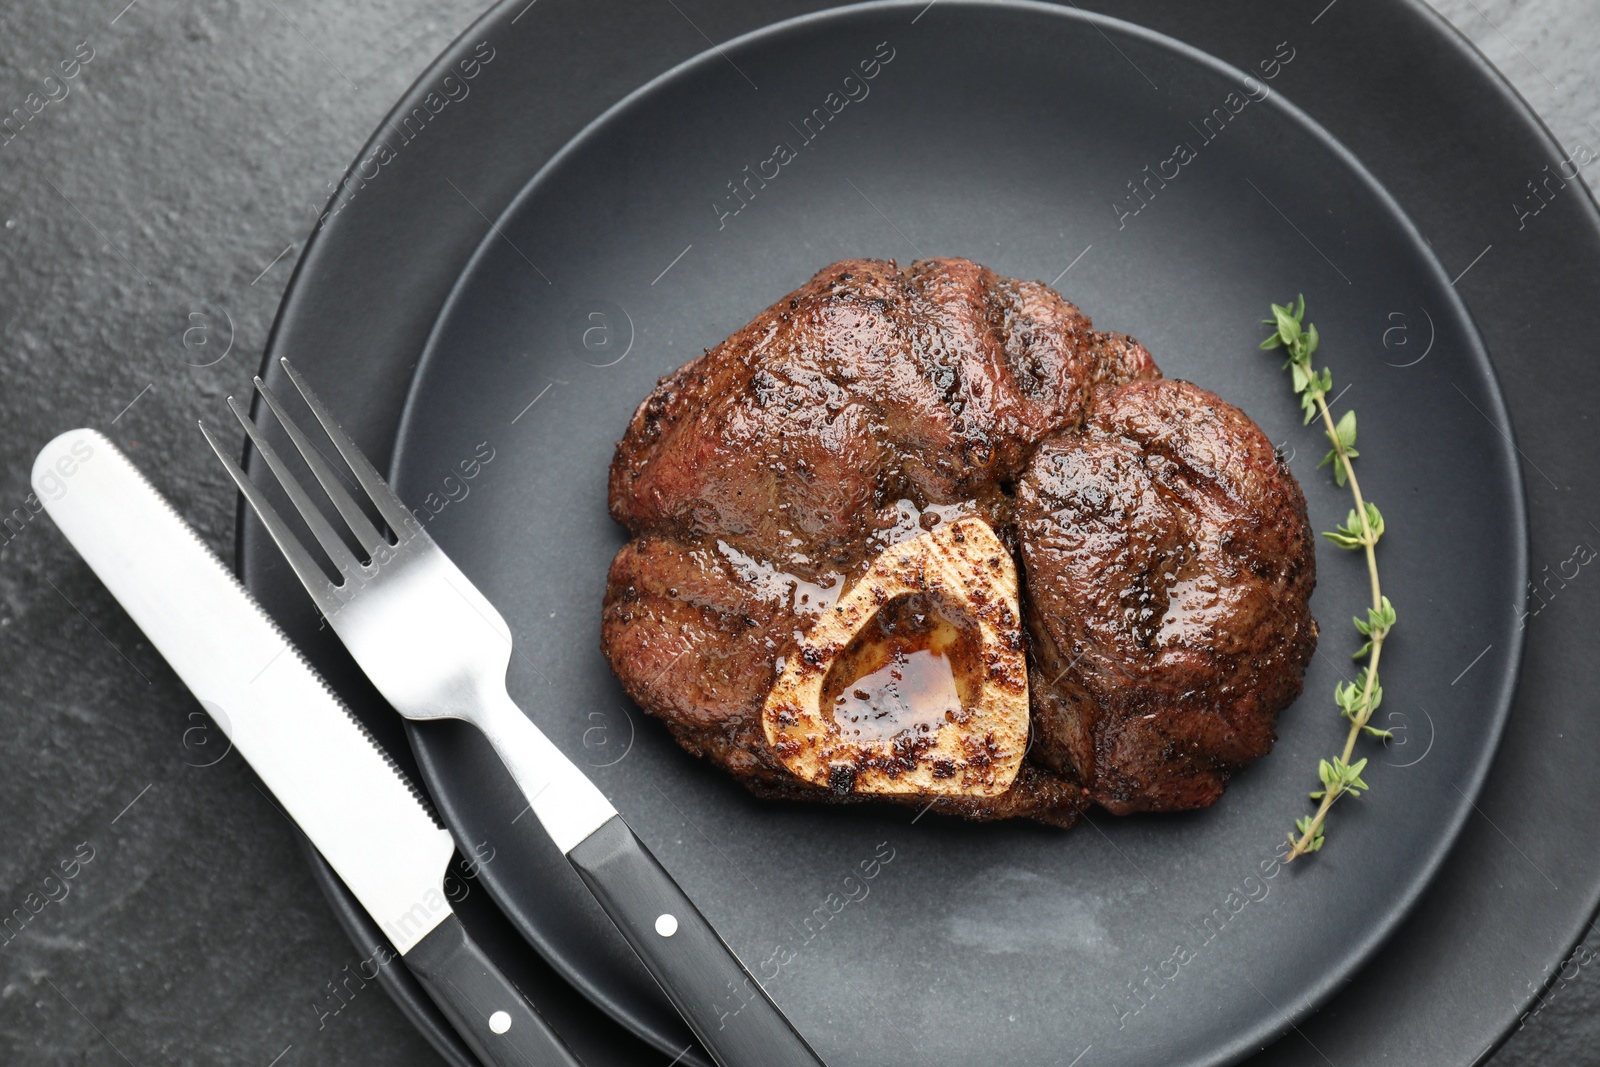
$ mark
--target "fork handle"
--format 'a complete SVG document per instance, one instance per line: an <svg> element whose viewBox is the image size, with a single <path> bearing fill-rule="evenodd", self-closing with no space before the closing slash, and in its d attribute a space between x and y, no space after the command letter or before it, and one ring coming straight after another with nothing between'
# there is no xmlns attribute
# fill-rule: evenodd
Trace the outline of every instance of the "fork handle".
<svg viewBox="0 0 1600 1067"><path fill-rule="evenodd" d="M711 1056L722 1067L821 1067L822 1063L678 885L640 841L595 786L500 689L485 702L474 720L491 741L549 836L565 855Z"/></svg>
<svg viewBox="0 0 1600 1067"><path fill-rule="evenodd" d="M568 860L720 1067L821 1067L822 1062L664 868L618 815L612 818L568 852Z"/></svg>

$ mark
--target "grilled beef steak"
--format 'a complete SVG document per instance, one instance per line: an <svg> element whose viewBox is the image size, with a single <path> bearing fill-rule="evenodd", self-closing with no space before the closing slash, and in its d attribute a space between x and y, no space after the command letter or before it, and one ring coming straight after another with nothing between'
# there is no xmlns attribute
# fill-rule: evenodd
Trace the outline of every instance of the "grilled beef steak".
<svg viewBox="0 0 1600 1067"><path fill-rule="evenodd" d="M1124 336L1102 332L1046 285L1005 279L970 261L946 258L911 265L857 259L831 265L727 340L661 381L634 414L610 467L610 513L632 536L612 563L604 604L602 648L628 693L691 751L716 762L761 795L832 801L882 798L976 819L1024 816L1069 826L1091 799L1118 810L1190 807L1213 802L1228 771L1270 748L1276 712L1296 694L1315 633L1305 606L1313 582L1311 546L1298 487L1249 418L1197 388L1164 381L1146 349ZM1145 474L1162 505L1093 514L1057 461L1082 446L1117 470L1144 442L1175 471ZM1143 569L1152 551L1102 549L1107 567L1073 554L1060 527L1083 520L1125 539L1169 547L1183 576L1155 581ZM1028 660L1032 750L1017 762L1017 700L1010 648ZM993 566L939 566L965 532L997 548ZM1153 590L1138 609L1157 614L1134 625L1112 613L1137 579ZM1167 609L1176 604L1177 651L1146 665ZM1196 580L1223 590L1204 611L1185 598ZM809 686L777 686L787 664L810 671ZM1133 717L1153 711L1161 727L1129 727ZM1027 589L1017 590L1015 560L1027 565ZM795 693L816 705L793 717ZM1286 635L1273 639L1274 610Z"/></svg>

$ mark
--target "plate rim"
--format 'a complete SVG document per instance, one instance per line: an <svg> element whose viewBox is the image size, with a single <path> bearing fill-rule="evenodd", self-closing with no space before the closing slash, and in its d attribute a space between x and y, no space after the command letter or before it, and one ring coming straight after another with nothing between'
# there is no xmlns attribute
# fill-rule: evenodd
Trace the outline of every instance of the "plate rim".
<svg viewBox="0 0 1600 1067"><path fill-rule="evenodd" d="M577 131L527 179L486 230L451 285L418 352L396 430L387 473L392 484L405 462L424 369L437 358L443 332L465 293L466 284L492 252L507 220L523 211L547 178L614 120L668 83L723 60L723 54L818 23L878 12L932 7L921 0L863 0L808 12L768 24L713 45L656 75L617 100ZM1273 1006L1277 1015L1223 1045L1210 1059L1185 1061L1196 1064L1233 1064L1253 1050L1276 1041L1325 1002L1378 951L1411 914L1457 843L1500 747L1521 675L1526 631L1512 629L1505 673L1495 694L1489 728L1467 778L1468 787L1400 897L1387 902L1382 919L1372 925L1292 1003ZM1509 479L1513 573L1526 574L1530 552L1526 488L1509 411L1499 377L1477 322L1424 235L1399 202L1351 150L1282 91L1273 91L1267 101L1312 137L1354 176L1420 255L1424 268L1464 325L1467 354L1485 375L1491 417L1502 438L1496 445ZM976 12L1012 10L1084 24L1104 32L1121 33L1235 81L1253 76L1219 57L1162 32L1112 16L1040 0L943 0L942 7ZM677 1051L667 1036L653 1032L540 937L512 919L519 932L559 973L618 1023L669 1055ZM1516 608L1525 610L1528 592L1519 586ZM417 753L425 779L433 762ZM418 734L407 730L415 750Z"/></svg>

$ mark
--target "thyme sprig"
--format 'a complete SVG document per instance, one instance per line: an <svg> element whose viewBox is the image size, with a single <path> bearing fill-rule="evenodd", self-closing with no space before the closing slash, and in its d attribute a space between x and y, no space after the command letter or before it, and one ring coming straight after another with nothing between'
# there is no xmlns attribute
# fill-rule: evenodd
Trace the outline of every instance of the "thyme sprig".
<svg viewBox="0 0 1600 1067"><path fill-rule="evenodd" d="M1341 755L1319 761L1318 775L1323 787L1309 796L1320 803L1313 814L1299 818L1289 836L1291 847L1287 860L1322 849L1328 812L1341 795L1359 796L1369 788L1361 776L1369 761L1364 757L1352 762L1357 741L1363 735L1389 739L1390 732L1369 725L1384 696L1378 671L1383 645L1396 624L1396 610L1382 591L1375 549L1386 528L1377 506L1364 498L1352 462L1356 458L1357 418L1352 408L1335 421L1327 398L1332 388L1332 373L1326 367L1318 373L1311 362L1321 340L1314 324L1303 324L1306 303L1302 293L1297 302L1272 306L1273 317L1262 321L1275 331L1259 345L1263 350L1286 349L1288 357L1283 367L1289 370L1308 425L1320 416L1330 448L1317 467L1332 465L1336 485L1350 488L1354 506L1345 522L1323 536L1342 549L1364 551L1370 583L1371 603L1365 618L1353 618L1354 627L1366 640L1351 658L1368 661L1354 681L1335 684L1335 703L1350 724Z"/></svg>

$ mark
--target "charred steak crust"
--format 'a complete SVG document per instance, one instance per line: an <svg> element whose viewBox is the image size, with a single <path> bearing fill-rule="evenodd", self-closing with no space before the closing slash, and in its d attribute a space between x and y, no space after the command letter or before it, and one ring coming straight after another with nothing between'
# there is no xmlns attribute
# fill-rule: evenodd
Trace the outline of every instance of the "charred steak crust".
<svg viewBox="0 0 1600 1067"><path fill-rule="evenodd" d="M640 406L617 448L610 471L610 513L632 533L669 533L687 539L729 537L777 564L801 555L813 564L862 558L863 524L886 523L895 500L947 503L992 499L1001 483L1018 477L1039 439L1080 423L1093 386L1160 374L1148 352L1127 338L1095 332L1086 316L1042 284L1007 280L967 260L925 260L902 270L890 262L850 259L829 267L718 346L665 379Z"/></svg>
<svg viewBox="0 0 1600 1067"><path fill-rule="evenodd" d="M1136 382L1102 393L1084 430L1049 438L1036 452L1019 488L1016 517L1028 583L1029 621L1040 678L1032 688L1036 757L1085 784L1093 801L1116 813L1203 807L1217 800L1229 773L1271 750L1277 713L1298 696L1317 633L1307 605L1315 580L1314 547L1302 492L1266 436L1244 413L1190 382L1164 380Z"/></svg>
<svg viewBox="0 0 1600 1067"><path fill-rule="evenodd" d="M967 260L941 258L899 268L892 262L850 259L830 266L719 345L662 380L637 409L612 458L609 511L632 537L610 566L602 620L602 649L631 699L665 722L682 747L723 767L759 795L833 802L875 799L927 806L927 796L865 796L812 785L790 773L766 744L760 714L780 657L886 547L965 515L981 517L1026 564L1029 534L1018 523L1019 481L1039 500L1039 454L1069 451L1107 403L1136 423L1144 386L1164 384L1147 350L1124 336L1094 330L1087 317L1045 285L1003 278ZM1200 730L1208 704L1185 705L1191 732L1179 727L1140 763L1127 748L1146 735L1106 727L1106 754L1071 746L1120 714L1108 688L1093 689L1096 713L1072 715L1047 707L1089 675L1051 666L1097 616L1083 609L1047 619L1034 602L1052 571L1027 572L1034 744L1012 787L1000 795L935 797L931 810L977 819L1024 817L1069 826L1091 799L1133 811L1147 787L1159 790L1149 808L1193 806L1204 790L1172 786L1166 764L1184 781L1216 780L1271 745L1274 713L1294 695L1314 631L1305 607L1311 584L1310 541L1298 488L1248 418L1202 393L1241 422L1215 433L1220 464L1255 451L1225 448L1253 432L1266 450L1271 472L1245 484L1225 469L1216 484L1243 489L1234 509L1241 524L1257 513L1264 530L1299 516L1299 539L1280 537L1304 564L1304 580L1279 583L1280 611L1304 622L1296 642L1269 663L1267 634L1252 671L1218 659L1212 674L1197 661L1190 674L1231 703L1211 711L1230 725ZM1148 536L1171 539L1202 527L1175 509L1146 516L1174 527ZM1205 522L1222 523L1227 492L1191 494L1207 507ZM1268 683L1252 704L1237 687ZM1176 449L1183 457L1210 455L1197 443ZM1104 578L1092 595L1115 600Z"/></svg>

